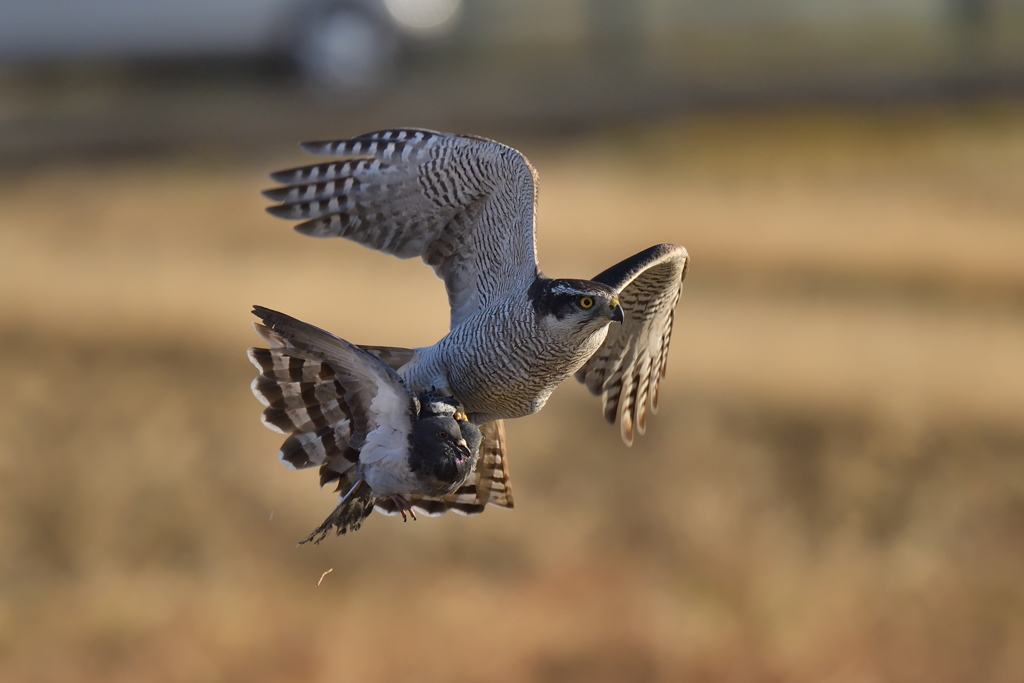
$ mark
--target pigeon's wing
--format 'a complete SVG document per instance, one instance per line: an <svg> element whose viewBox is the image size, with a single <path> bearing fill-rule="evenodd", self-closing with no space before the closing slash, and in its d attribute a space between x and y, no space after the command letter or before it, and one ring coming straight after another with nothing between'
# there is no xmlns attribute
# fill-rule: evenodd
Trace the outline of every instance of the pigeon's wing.
<svg viewBox="0 0 1024 683"><path fill-rule="evenodd" d="M316 237L346 237L367 247L403 258L421 257L445 283L451 309L452 328L487 303L512 292L525 291L538 274L534 229L537 188L536 173L525 157L514 149L484 138L452 135L417 129L399 129L369 133L346 140L302 143L301 147L309 153L339 157L331 162L274 172L270 177L284 186L264 191L266 198L279 203L266 209L277 217L302 221L295 230Z"/></svg>
<svg viewBox="0 0 1024 683"><path fill-rule="evenodd" d="M467 481L453 493L437 497L412 496L409 500L416 512L430 516L440 515L449 510L466 515L480 514L488 504L506 508L514 508L506 453L504 424L502 420L496 420L479 426L483 437L476 466ZM385 514L398 514L398 509L390 499L376 501L375 509Z"/></svg>
<svg viewBox="0 0 1024 683"><path fill-rule="evenodd" d="M293 468L321 466L321 484L338 479L340 488L351 484L356 462L370 458L379 447L404 448L417 413L416 398L397 374L375 356L325 331L269 309L255 307L254 312L266 325L254 324L255 329L271 348L249 348L248 356L260 372L252 384L253 393L266 407L261 420L267 427L288 436L278 453L282 462Z"/></svg>
<svg viewBox="0 0 1024 683"><path fill-rule="evenodd" d="M623 325L611 325L606 339L598 350L574 376L594 394L601 395L605 419L613 425L618 418L623 441L631 446L635 430L641 434L645 432L648 401L652 412L657 412L659 384L665 373L675 307L679 299L688 264L688 254L682 246L661 243L624 260L592 279L617 289L625 315Z"/></svg>

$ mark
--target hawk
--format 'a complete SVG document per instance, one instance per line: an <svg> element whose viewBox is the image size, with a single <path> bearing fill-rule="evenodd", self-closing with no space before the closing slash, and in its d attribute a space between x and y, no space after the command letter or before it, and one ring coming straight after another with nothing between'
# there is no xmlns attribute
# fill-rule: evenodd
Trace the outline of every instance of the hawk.
<svg viewBox="0 0 1024 683"><path fill-rule="evenodd" d="M415 129L398 129L368 133L346 140L302 143L301 148L312 154L338 157L328 162L275 172L270 177L281 186L263 192L275 204L267 209L273 216L300 221L295 230L313 237L345 237L364 246L403 258L420 257L444 281L450 306L450 332L434 345L415 349L361 347L393 368L415 393L433 390L455 398L485 435L476 475L500 488L477 486L480 496L462 511L475 511L487 502L511 507L502 421L538 412L558 385L573 375L601 400L606 421L619 423L621 437L627 445L645 431L647 411L657 412L659 381L664 377L674 315L688 264L687 250L675 244L660 244L637 253L588 280L547 278L538 267L535 232L538 180L534 168L520 152L490 139Z"/></svg>
<svg viewBox="0 0 1024 683"><path fill-rule="evenodd" d="M253 326L271 348L249 348L248 356L260 373L252 383L252 390L266 407L262 417L265 426L290 436L281 450L282 461L297 469L320 465L321 485L338 480L338 491L345 491L333 513L302 542L319 543L334 527L339 535L357 529L376 505L385 512L416 515L410 497L419 505L419 496L434 498L456 493L470 479L482 440L481 430L465 419L462 409L455 400L430 391L417 397L393 370L373 355L325 331L275 311L256 306L253 312L264 322Z"/></svg>

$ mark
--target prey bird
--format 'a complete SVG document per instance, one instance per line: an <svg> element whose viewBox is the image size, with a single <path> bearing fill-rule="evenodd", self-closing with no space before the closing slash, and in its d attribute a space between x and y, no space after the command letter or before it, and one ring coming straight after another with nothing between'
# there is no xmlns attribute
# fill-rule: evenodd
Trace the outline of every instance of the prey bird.
<svg viewBox="0 0 1024 683"><path fill-rule="evenodd" d="M319 543L333 528L339 534L357 530L375 506L385 513L415 516L415 509L428 514L444 512L446 496L456 505L462 488L471 477L482 440L480 429L466 420L462 407L453 399L430 391L417 397L393 370L373 355L318 328L258 305L253 312L264 322L253 326L270 348L250 348L248 357L260 371L251 388L266 407L262 417L265 426L289 436L281 450L281 461L294 468L320 466L321 485L337 480L339 491L345 491L333 513L302 542Z"/></svg>
<svg viewBox="0 0 1024 683"><path fill-rule="evenodd" d="M305 152L335 157L327 162L272 173L271 178L282 185L263 192L275 204L267 209L272 215L301 222L294 229L313 237L343 237L400 258L420 257L444 281L450 306L450 332L433 345L421 348L361 347L394 369L415 395L430 391L453 397L466 411L469 421L481 427L489 457L477 460L482 480L499 484L500 490L479 485L476 507L489 503L511 507L502 421L538 412L558 385L573 375L601 400L605 420L618 426L626 445L645 431L647 413L657 411L659 383L664 376L675 311L688 265L687 250L675 244L660 244L641 251L589 279L548 279L538 268L535 231L538 179L533 166L518 151L492 140L411 128L372 132L346 140L302 143Z"/></svg>

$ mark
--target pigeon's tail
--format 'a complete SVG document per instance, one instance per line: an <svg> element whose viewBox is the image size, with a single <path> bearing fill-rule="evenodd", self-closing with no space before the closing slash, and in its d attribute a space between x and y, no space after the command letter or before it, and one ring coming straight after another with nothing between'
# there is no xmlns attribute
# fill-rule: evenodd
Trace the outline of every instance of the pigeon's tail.
<svg viewBox="0 0 1024 683"><path fill-rule="evenodd" d="M364 519L369 516L374 507L375 498L372 490L361 478L341 500L339 504L325 520L307 537L298 544L310 543L317 544L327 537L333 528L336 532L336 536L356 531L360 528Z"/></svg>

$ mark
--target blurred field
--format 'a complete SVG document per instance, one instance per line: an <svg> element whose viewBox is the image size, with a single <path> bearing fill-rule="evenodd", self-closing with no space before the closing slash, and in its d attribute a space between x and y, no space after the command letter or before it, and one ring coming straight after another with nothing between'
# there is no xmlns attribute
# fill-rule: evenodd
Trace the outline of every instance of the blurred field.
<svg viewBox="0 0 1024 683"><path fill-rule="evenodd" d="M316 491L316 474L285 471L273 457L280 439L260 426L244 349L253 343L248 305L276 307L358 342L424 346L445 332L444 290L425 266L384 257L344 242L305 240L262 212L267 171L304 161L298 154L212 160L199 154L6 169L0 177L0 371L6 379L0 405L0 681L125 681L774 681L848 683L1024 680L1024 135L1024 107L998 104L882 112L814 110L714 114L568 139L504 136L533 160L541 175L540 254L548 275L587 276L656 241L682 242L694 258L680 308L660 413L630 451L599 418L598 403L576 384L560 389L542 413L508 425L517 509L409 522L374 515L359 533L314 548L294 546L335 505L332 494Z"/></svg>

